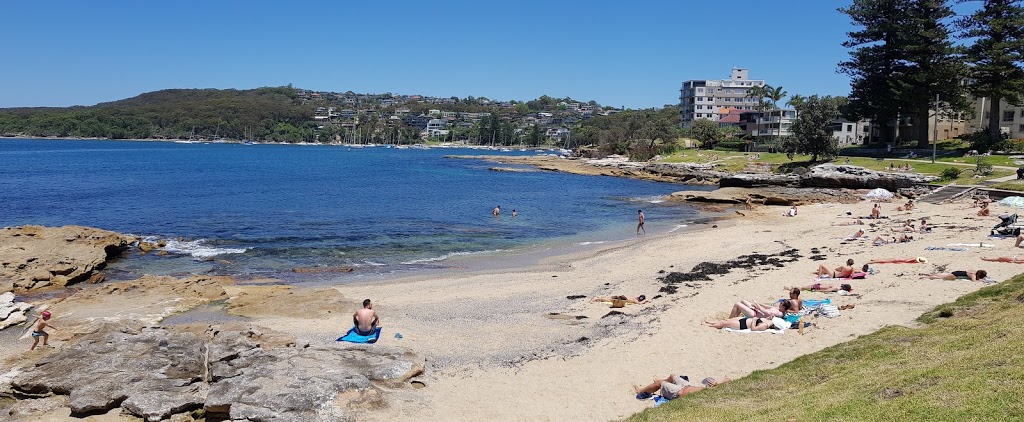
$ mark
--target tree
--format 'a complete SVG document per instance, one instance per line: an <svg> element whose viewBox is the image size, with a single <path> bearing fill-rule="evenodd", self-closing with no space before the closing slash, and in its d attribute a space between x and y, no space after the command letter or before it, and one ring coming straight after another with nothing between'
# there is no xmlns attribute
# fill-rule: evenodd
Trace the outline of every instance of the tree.
<svg viewBox="0 0 1024 422"><path fill-rule="evenodd" d="M929 111L936 93L943 98L947 107L959 108L964 106L965 100L960 82L963 75L963 66L949 37L950 33L947 21L955 14L942 0L854 0L850 6L838 10L848 15L859 29L848 33L848 39L842 45L850 49L850 59L839 64L840 71L851 77L850 112L853 118L867 116L883 124L896 120L892 133L886 125L883 140L895 140L899 125L898 116L910 116L916 120L918 147L927 147Z"/></svg>
<svg viewBox="0 0 1024 422"><path fill-rule="evenodd" d="M704 148L712 149L715 143L721 136L720 128L716 122L702 118L694 120L689 129L690 135L691 136L699 141Z"/></svg>
<svg viewBox="0 0 1024 422"><path fill-rule="evenodd" d="M775 87L769 85L765 85L765 98L771 101L772 105L775 110L779 110L777 102L783 98L785 98L788 94L781 86ZM780 117L778 125L778 133L781 134L781 127L782 115L781 111L779 111Z"/></svg>
<svg viewBox="0 0 1024 422"><path fill-rule="evenodd" d="M972 14L964 17L957 21L960 39L973 39L974 43L966 48L966 58L971 66L970 74L973 81L967 89L976 96L989 98L988 135L994 143L1000 136L1001 105L1000 100L1004 99L1010 104L1018 106L1024 102L1024 19L1024 8L1019 0L985 0L981 8Z"/></svg>
<svg viewBox="0 0 1024 422"><path fill-rule="evenodd" d="M840 109L847 100L843 97L823 96L813 95L807 98L799 110L798 116L791 129L793 136L783 143L782 148L789 153L812 154L812 161L817 161L819 156L830 159L838 154L837 142L833 132L834 121L840 116Z"/></svg>

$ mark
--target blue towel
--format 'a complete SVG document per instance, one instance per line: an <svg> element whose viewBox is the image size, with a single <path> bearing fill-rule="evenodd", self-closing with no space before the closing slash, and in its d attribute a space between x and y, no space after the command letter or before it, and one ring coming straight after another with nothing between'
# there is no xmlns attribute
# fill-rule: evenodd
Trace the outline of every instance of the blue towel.
<svg viewBox="0 0 1024 422"><path fill-rule="evenodd" d="M669 400L659 395L654 397L654 403L655 407L659 406L669 401Z"/></svg>
<svg viewBox="0 0 1024 422"><path fill-rule="evenodd" d="M810 308L818 307L824 304L830 304L832 299L828 298L823 300L805 299L802 302L803 306Z"/></svg>
<svg viewBox="0 0 1024 422"><path fill-rule="evenodd" d="M358 333L354 325L345 335L337 339L336 341L342 341L354 343L366 343L370 344L374 343L378 340L381 333L381 328L377 327L371 335L363 335Z"/></svg>

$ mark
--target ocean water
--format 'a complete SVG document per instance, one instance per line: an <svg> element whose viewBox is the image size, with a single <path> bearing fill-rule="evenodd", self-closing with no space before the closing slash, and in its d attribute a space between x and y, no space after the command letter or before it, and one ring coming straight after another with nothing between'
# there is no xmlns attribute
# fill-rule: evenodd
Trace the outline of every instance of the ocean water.
<svg viewBox="0 0 1024 422"><path fill-rule="evenodd" d="M448 155L538 154L533 151L502 152L485 150L438 148L424 150L375 147L213 144L87 140L0 139L0 226L32 224L55 226L72 224L91 226L150 238L169 240L166 256L132 253L110 265L114 276L131 277L140 273L173 274L207 273L290 279L317 278L341 279L445 267L461 257L477 255L496 262L532 248L560 249L635 238L637 208L644 210L650 235L675 230L700 217L691 207L665 203L665 196L684 187L678 185L608 177L597 177L548 172L490 172L494 164L480 160L443 158ZM352 273L296 274L294 267L355 267ZM494 219L490 210L500 204L503 215Z"/></svg>

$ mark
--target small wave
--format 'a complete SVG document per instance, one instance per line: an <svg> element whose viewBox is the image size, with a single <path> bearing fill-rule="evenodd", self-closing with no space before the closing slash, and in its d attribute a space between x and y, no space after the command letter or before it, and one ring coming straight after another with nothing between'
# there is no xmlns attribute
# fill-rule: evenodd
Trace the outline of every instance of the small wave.
<svg viewBox="0 0 1024 422"><path fill-rule="evenodd" d="M586 241L582 242L578 242L576 245L580 246L584 246L602 244L609 243L609 241Z"/></svg>
<svg viewBox="0 0 1024 422"><path fill-rule="evenodd" d="M194 241L172 240L168 240L165 247L163 249L169 252L185 255L189 255L196 258L208 258L220 255L245 253L250 248L219 248L206 245L206 239L199 239ZM152 238L148 237L143 240L152 241L156 240L147 240Z"/></svg>
<svg viewBox="0 0 1024 422"><path fill-rule="evenodd" d="M498 249L499 250L494 250L471 252L453 252L441 256L428 258L415 259L413 260L402 262L402 264L409 265L421 264L426 263L442 261L455 257L492 253L501 252L504 250Z"/></svg>
<svg viewBox="0 0 1024 422"><path fill-rule="evenodd" d="M687 224L679 224L681 225L677 225L668 231L668 233L671 233L688 226Z"/></svg>
<svg viewBox="0 0 1024 422"><path fill-rule="evenodd" d="M628 201L633 202L641 202L653 204L657 204L665 202L668 196L662 195L656 195L654 196L636 197L632 197L628 198Z"/></svg>

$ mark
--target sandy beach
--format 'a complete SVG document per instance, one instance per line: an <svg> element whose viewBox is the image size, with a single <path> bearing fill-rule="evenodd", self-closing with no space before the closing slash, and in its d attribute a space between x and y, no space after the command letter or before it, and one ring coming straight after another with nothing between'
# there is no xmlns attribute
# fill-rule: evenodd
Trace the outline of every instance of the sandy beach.
<svg viewBox="0 0 1024 422"><path fill-rule="evenodd" d="M867 229L869 236L883 235L906 219L926 217L938 228L907 243L872 247L870 240L844 241L857 227L832 225L854 221L845 214L867 215L872 205L866 202L854 205L817 205L801 207L797 218L781 217L782 207L763 207L712 229L670 234L583 257L562 258L536 268L497 274L401 280L392 283L337 287L348 298L374 297L387 334L380 343L407 346L428 355L427 386L407 402L372 414L376 419L501 420L605 420L622 418L653 404L634 399L630 385L646 384L654 377L680 372L698 380L706 376L741 377L755 370L775 367L795 358L892 324L911 325L922 312L984 286L981 282L925 280L916 274L963 269L986 269L995 280L1004 280L1020 271L1015 264L982 262L979 257L1012 255L1013 240L986 237L997 218L976 217L968 204L921 205L912 212L896 212L896 204L883 204L883 213L893 217ZM807 292L801 297L815 299L830 297L836 305L856 304L838 319L815 318L817 326L800 335L794 330L783 335L730 333L701 326L704 319L725 317L733 303L744 298L768 303L784 296L783 286L812 284L818 264L834 267L851 257L858 266L872 259L926 256L928 264L878 264L879 274L851 282L859 297ZM794 262L737 269L708 281L680 285L676 294L660 293L659 271L687 271L700 262L723 262L754 253L771 255L795 248L801 257ZM589 302L590 296L608 294L645 295L657 298L647 305L630 305L609 317L609 305ZM967 247L968 251L924 250L954 243L977 243L983 241L995 247ZM391 337L397 331L404 335L401 340ZM576 294L588 298L566 299Z"/></svg>
<svg viewBox="0 0 1024 422"><path fill-rule="evenodd" d="M998 281L1020 272L1015 264L982 262L979 257L1013 255L1013 240L987 237L996 217L977 217L969 204L921 205L912 212L895 211L897 203L883 204L883 213L893 218L862 226L838 226L870 211L871 202L856 204L801 206L797 218L780 217L785 208L761 206L733 219L692 231L681 231L607 246L601 250L547 259L533 268L411 277L391 281L318 287L227 286L222 289L235 313L246 316L251 324L294 336L300 343L329 344L349 327L350 313L364 297L373 299L385 330L379 345L408 347L426 357L425 389L393 389L387 404L360 417L372 420L608 420L622 418L653 405L634 398L631 387L674 372L698 380L706 376L738 378L893 324L912 325L920 313L984 286L979 282L922 279L917 273L983 269ZM926 256L928 264L873 264L880 273L852 282L856 296L804 292L803 299L831 298L836 305L856 304L836 319L810 318L817 324L803 334L733 333L703 327L702 320L725 318L732 304L744 298L768 303L785 296L784 286L812 284L819 263L834 268L850 257L857 267L871 259ZM153 310L136 315L119 310L116 282L85 288L80 306L71 296L55 309L71 314L59 321L73 330L101 319L163 317L197 305L196 288L184 287L160 294L131 296L140 310L149 296ZM869 236L886 235L908 218L928 217L935 230L908 243L872 246L870 240L842 240L863 226ZM726 273L676 285L675 293L660 291L666 284L658 278L673 272L686 273L703 261L733 267ZM646 295L652 302L613 310L607 304L589 302L592 295ZM7 364L24 362L29 352L3 348ZM974 243L966 251L926 249L955 243ZM52 339L59 350L61 333ZM218 280L200 280L204 287ZM995 247L976 247L982 241Z"/></svg>

